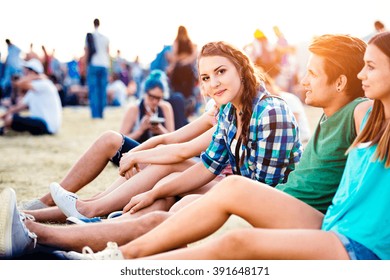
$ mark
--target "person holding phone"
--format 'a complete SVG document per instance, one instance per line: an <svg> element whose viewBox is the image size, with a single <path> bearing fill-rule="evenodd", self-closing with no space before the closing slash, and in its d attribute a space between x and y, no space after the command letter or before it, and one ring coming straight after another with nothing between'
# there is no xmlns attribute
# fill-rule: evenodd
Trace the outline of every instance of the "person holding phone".
<svg viewBox="0 0 390 280"><path fill-rule="evenodd" d="M160 70L153 70L145 80L143 86L144 95L137 104L130 105L126 112L121 125L120 133L140 143L144 142L153 136L159 135L174 131L174 118L173 109L169 102L164 100L169 98L169 88L166 74Z"/></svg>

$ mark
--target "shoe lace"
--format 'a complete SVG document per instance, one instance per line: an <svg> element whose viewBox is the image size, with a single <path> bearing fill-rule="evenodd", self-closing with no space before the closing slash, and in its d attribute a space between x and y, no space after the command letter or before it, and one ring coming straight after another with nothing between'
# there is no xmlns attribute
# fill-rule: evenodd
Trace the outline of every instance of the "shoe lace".
<svg viewBox="0 0 390 280"><path fill-rule="evenodd" d="M26 228L24 221L26 220L35 221L35 217L33 215L24 213L25 212L20 212L19 214L22 222L22 224L28 234L29 237L34 240L34 248L36 248L37 240L37 235Z"/></svg>
<svg viewBox="0 0 390 280"><path fill-rule="evenodd" d="M20 217L22 221L28 220L35 221L35 217L33 215L24 213L25 212L20 212Z"/></svg>
<svg viewBox="0 0 390 280"><path fill-rule="evenodd" d="M118 256L120 251L119 251L117 243L113 242L108 242L107 245L106 249L100 252L96 253L94 253L92 249L90 247L86 246L82 249L82 253L86 259L99 260L105 260L114 259Z"/></svg>

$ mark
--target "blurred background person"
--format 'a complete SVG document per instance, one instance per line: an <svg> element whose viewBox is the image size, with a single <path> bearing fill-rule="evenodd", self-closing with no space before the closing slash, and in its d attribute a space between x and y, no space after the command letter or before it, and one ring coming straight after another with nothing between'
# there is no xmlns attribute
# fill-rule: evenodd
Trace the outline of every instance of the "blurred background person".
<svg viewBox="0 0 390 280"><path fill-rule="evenodd" d="M253 35L254 37L253 41L245 46L244 45L244 50L251 59L255 65L260 67L274 79L280 72L280 66L275 53L274 49L271 45L269 41L267 36L260 29L256 29Z"/></svg>
<svg viewBox="0 0 390 280"><path fill-rule="evenodd" d="M171 104L163 99L169 99L169 90L168 79L165 73L159 70L153 70L146 79L143 84L143 97L135 104L130 104L125 113L120 129L120 133L140 143L144 142L153 136L163 134L174 131L174 114Z"/></svg>
<svg viewBox="0 0 390 280"><path fill-rule="evenodd" d="M5 42L7 45L7 49L8 53L5 61L3 67L3 73L1 81L0 80L1 94L0 99L9 98L11 94L12 90L12 85L11 81L13 76L22 74L22 60L20 56L21 54L21 50L19 47L12 43L10 39L6 39Z"/></svg>
<svg viewBox="0 0 390 280"><path fill-rule="evenodd" d="M91 115L93 119L102 119L107 100L106 88L108 83L108 70L110 66L109 47L109 39L104 35L99 32L100 20L95 18L94 23L94 31L91 36L87 37L86 47L87 53L87 59L90 55L90 61L87 68L87 79L89 103L91 111Z"/></svg>
<svg viewBox="0 0 390 280"><path fill-rule="evenodd" d="M27 131L34 135L50 134L54 134L58 132L61 126L62 120L62 108L60 98L57 89L53 83L44 73L44 68L41 62L37 59L31 59L23 64L26 74L14 83L15 85L22 90L26 91L25 96L15 105L10 107L1 117L4 123L4 127L0 128L0 134L4 134L9 129L20 132ZM22 116L17 114L25 109L29 110L29 116Z"/></svg>
<svg viewBox="0 0 390 280"><path fill-rule="evenodd" d="M197 100L195 93L195 88L197 80L197 76L195 70L195 65L197 57L197 46L193 43L188 34L186 27L182 26L178 27L177 35L172 46L172 51L167 54L169 65L166 71L169 77L172 92L181 93L185 99L186 107L186 116L188 117L194 114Z"/></svg>
<svg viewBox="0 0 390 280"><path fill-rule="evenodd" d="M107 103L109 106L113 106L118 107L125 105L127 98L127 87L124 82L120 79L120 74L116 73L117 72L112 72L110 75L109 79L109 83L107 87Z"/></svg>
<svg viewBox="0 0 390 280"><path fill-rule="evenodd" d="M373 26L374 28L373 32L372 32L364 37L363 38L364 41L367 42L374 36L379 33L387 31L385 25L382 21L378 20L375 20Z"/></svg>

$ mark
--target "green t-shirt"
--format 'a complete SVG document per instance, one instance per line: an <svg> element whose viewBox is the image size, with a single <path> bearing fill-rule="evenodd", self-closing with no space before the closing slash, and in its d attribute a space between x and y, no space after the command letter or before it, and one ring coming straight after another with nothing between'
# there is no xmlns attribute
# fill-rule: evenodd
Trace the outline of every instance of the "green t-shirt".
<svg viewBox="0 0 390 280"><path fill-rule="evenodd" d="M276 185L276 188L297 198L324 213L330 204L340 182L346 162L347 157L345 153L356 137L356 132L354 118L354 110L357 105L368 99L362 98L358 98L345 106L328 118L323 114L313 134L304 151L300 161L295 170L289 174L288 183Z"/></svg>

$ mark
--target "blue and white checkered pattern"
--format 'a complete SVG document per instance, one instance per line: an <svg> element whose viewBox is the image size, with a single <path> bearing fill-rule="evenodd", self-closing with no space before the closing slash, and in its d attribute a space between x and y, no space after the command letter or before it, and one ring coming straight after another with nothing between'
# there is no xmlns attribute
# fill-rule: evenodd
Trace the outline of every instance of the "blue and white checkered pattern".
<svg viewBox="0 0 390 280"><path fill-rule="evenodd" d="M298 124L292 112L286 103L281 99L270 95L265 90L259 92L258 96L254 99L253 111L250 123L250 127L249 140L247 146L242 145L239 152L246 156L240 169L241 175L267 184L273 186L287 181L287 177L290 172L295 169L295 165L298 163L302 153L302 145L299 138ZM235 114L235 110L231 103L221 107L217 129L207 150L201 156L203 163L210 172L217 175L230 163L234 172L237 173L237 165L234 154L230 148L232 142L237 131Z"/></svg>

